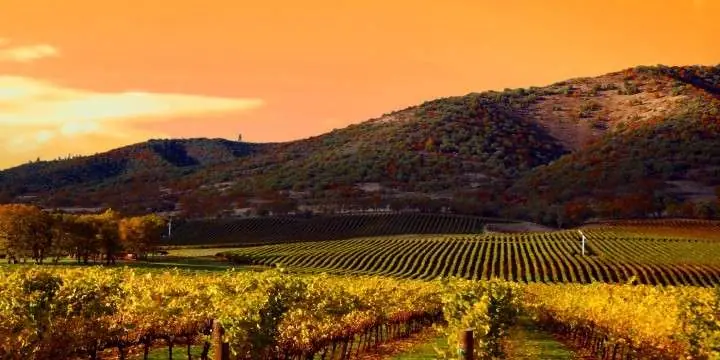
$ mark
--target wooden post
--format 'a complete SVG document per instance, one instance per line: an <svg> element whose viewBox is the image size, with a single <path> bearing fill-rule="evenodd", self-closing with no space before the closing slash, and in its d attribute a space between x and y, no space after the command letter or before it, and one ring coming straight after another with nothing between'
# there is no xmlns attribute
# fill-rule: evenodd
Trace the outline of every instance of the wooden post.
<svg viewBox="0 0 720 360"><path fill-rule="evenodd" d="M229 360L230 356L229 347L228 343L223 342L223 337L224 331L219 321L215 320L213 321L212 340L212 346L214 354L213 360Z"/></svg>
<svg viewBox="0 0 720 360"><path fill-rule="evenodd" d="M461 335L461 343L459 344L458 353L463 360L474 360L474 345L473 332L473 328L468 328L463 331Z"/></svg>

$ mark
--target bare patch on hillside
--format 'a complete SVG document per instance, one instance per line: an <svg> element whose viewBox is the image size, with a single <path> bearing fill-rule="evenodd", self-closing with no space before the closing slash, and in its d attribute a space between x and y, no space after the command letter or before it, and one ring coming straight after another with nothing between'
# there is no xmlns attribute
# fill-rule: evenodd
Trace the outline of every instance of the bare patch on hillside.
<svg viewBox="0 0 720 360"><path fill-rule="evenodd" d="M546 128L551 135L559 139L572 150L580 149L607 132L635 123L664 118L677 112L689 97L682 93L693 91L683 85L679 85L668 77L642 75L631 72L619 72L596 78L580 78L554 84L543 89L543 95L529 107L526 114Z"/></svg>

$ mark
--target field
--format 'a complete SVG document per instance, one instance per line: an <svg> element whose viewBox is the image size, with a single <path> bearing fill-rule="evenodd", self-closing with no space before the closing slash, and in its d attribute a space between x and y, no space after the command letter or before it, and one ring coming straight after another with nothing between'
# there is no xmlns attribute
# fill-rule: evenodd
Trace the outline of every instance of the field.
<svg viewBox="0 0 720 360"><path fill-rule="evenodd" d="M470 235L414 236L389 236L330 241L292 243L243 248L225 253L237 263L273 265L308 271L324 271L343 274L376 274L418 279L454 276L470 279L487 279L496 278L525 282L589 283L596 281L615 283L624 283L632 280L640 284L712 286L720 284L720 243L712 238L685 238L677 236L647 236L640 231L634 232L624 228L591 228L584 230L588 239L585 256L581 254L580 237L576 231L563 231L542 233Z"/></svg>
<svg viewBox="0 0 720 360"><path fill-rule="evenodd" d="M223 327L225 337L212 340L213 352L224 342L244 358L265 359L313 358L344 359L350 354L368 350L390 340L406 336L439 322L449 323L462 319L466 310L443 314L443 307L456 303L461 290L476 292L470 304L486 301L479 295L497 286L512 290L513 284L458 283L446 284L373 277L341 277L286 274L280 271L268 271L260 273L227 271L222 273L165 271L159 272L139 272L133 269L76 268L45 266L0 268L0 345L0 359L62 359L110 357L125 359L128 353L146 352L158 346L182 352L186 346L189 352L195 344L203 347L206 355L212 343L205 335L218 332L216 325Z"/></svg>
<svg viewBox="0 0 720 360"><path fill-rule="evenodd" d="M433 335L396 358L435 358L437 347L452 357L456 351L460 329L475 327L476 359L511 356L512 358L572 358L574 350L599 358L712 359L720 356L720 293L706 288L720 285L720 241L717 222L687 222L688 221L599 223L581 229L587 237L586 254L582 255L578 230L514 233L385 235L321 241L294 241L229 249L226 244L170 249L168 255L153 257L150 261L121 261L118 267L82 266L63 261L59 265L14 265L0 267L0 359L101 357L102 359L202 358L225 344L240 354L239 357L324 359L371 358L378 349L407 341L411 333L427 333L433 327ZM425 219L427 230L443 222L462 218L424 217L417 214L406 219ZM220 324L226 336L219 339L212 324ZM626 283L681 286L626 285ZM409 220L406 224L421 224L421 221Z"/></svg>
<svg viewBox="0 0 720 360"><path fill-rule="evenodd" d="M332 240L360 237L403 234L446 234L450 233L465 234L482 233L485 223L508 222L502 220L468 216L443 214L403 213L392 213L388 214L339 215L308 217L279 217L236 219L199 220L180 223L174 228L171 245L212 245L223 244L252 245L301 241Z"/></svg>
<svg viewBox="0 0 720 360"><path fill-rule="evenodd" d="M697 287L664 287L600 284L521 284L498 281L465 281L457 279L437 281L419 281L367 276L297 275L275 270L260 273L227 271L222 273L166 271L142 272L133 269L81 268L35 266L29 267L0 267L0 359L105 359L174 358L206 358L210 354L231 350L233 355L221 359L292 359L345 360L376 351L379 345L392 343L433 327L440 333L429 341L440 346L444 358L454 358L462 330L472 327L475 359L505 358L507 354L548 355L540 358L570 358L567 352L550 334L563 335L569 341L602 359L648 358L657 359L716 359L720 354L716 340L720 335L719 313L720 293ZM427 354L427 348L419 347L418 352Z"/></svg>

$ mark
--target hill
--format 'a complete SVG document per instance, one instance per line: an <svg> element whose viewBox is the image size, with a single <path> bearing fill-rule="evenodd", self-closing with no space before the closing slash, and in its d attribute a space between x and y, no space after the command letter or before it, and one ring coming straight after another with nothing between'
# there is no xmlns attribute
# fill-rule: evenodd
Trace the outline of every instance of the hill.
<svg viewBox="0 0 720 360"><path fill-rule="evenodd" d="M176 209L193 218L240 211L284 213L297 210L330 211L346 208L409 207L434 212L445 206L458 213L516 218L564 226L593 216L630 217L669 213L677 216L712 217L717 211L715 188L720 184L720 154L717 149L720 114L720 66L656 67L637 67L597 77L572 79L543 87L485 92L434 100L312 138L276 144L252 144L215 139L155 140L88 157L30 164L0 172L0 202L31 201L50 207L110 207L130 213ZM625 203L644 203L625 211Z"/></svg>
<svg viewBox="0 0 720 360"><path fill-rule="evenodd" d="M118 208L132 208L136 203L169 200L171 210L175 203L161 187L207 166L229 162L236 158L253 154L262 150L267 145L243 143L219 139L203 139L153 140L116 149L105 153L54 160L33 162L0 172L0 202L9 202L20 198L35 199L41 204L48 206L67 207L74 206L87 207L119 205ZM121 192L115 196L121 196L122 204L104 201L105 191Z"/></svg>

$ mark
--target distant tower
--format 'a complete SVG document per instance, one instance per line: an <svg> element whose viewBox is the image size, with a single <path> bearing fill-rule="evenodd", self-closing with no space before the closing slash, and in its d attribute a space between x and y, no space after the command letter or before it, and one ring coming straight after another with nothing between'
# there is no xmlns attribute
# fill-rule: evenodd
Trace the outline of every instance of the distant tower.
<svg viewBox="0 0 720 360"><path fill-rule="evenodd" d="M236 141L241 142L242 140L242 134L238 134L238 140Z"/></svg>
<svg viewBox="0 0 720 360"><path fill-rule="evenodd" d="M168 238L170 242L172 239L172 217L169 218L168 227Z"/></svg>

